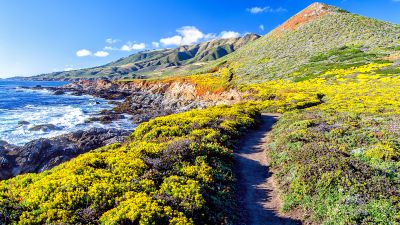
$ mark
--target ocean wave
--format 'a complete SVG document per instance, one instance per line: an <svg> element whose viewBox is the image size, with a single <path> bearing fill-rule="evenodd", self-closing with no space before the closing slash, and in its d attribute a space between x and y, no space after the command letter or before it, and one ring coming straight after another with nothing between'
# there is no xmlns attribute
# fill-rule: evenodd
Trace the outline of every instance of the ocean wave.
<svg viewBox="0 0 400 225"><path fill-rule="evenodd" d="M45 89L33 89L21 87L16 87L15 90L18 91L27 92L31 92L45 94L52 94L53 92L49 90Z"/></svg>
<svg viewBox="0 0 400 225"><path fill-rule="evenodd" d="M134 128L133 122L129 120L129 116L122 120L114 121L110 124L92 123L85 123L89 118L98 114L103 110L113 108L106 100L86 95L77 96L71 95L53 95L52 91L44 90L33 90L20 87L11 89L1 88L0 93L4 93L0 98L0 139L16 145L21 145L38 138L48 138L80 130L86 130L93 127L112 128L130 130ZM39 125L54 125L57 129L31 129ZM17 100L10 101L13 97Z"/></svg>
<svg viewBox="0 0 400 225"><path fill-rule="evenodd" d="M20 145L38 138L49 138L79 130L85 130L94 127L123 129L130 130L134 128L133 123L129 120L129 116L124 119L107 124L96 123L85 123L93 114L98 113L98 109L105 106L99 106L98 108L85 106L89 108L86 109L68 105L64 106L41 106L27 105L21 109L8 111L0 115L0 139L16 145ZM53 125L58 128L54 130L32 130L32 128L39 125Z"/></svg>

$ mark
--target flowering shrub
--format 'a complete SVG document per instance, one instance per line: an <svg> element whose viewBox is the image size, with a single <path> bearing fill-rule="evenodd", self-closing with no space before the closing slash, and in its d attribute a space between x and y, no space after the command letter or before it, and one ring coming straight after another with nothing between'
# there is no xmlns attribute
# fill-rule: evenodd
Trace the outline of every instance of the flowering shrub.
<svg viewBox="0 0 400 225"><path fill-rule="evenodd" d="M142 224L217 224L226 223L233 218L232 211L233 203L231 187L233 183L232 164L232 141L248 128L256 124L258 113L255 107L247 105L213 107L205 110L194 110L179 114L158 118L142 124L132 134L128 142L104 147L79 156L48 171L38 174L25 174L12 179L0 182L0 224L121 224L125 223Z"/></svg>
<svg viewBox="0 0 400 225"><path fill-rule="evenodd" d="M373 62L365 65L324 71L322 76L297 82L285 80L270 81L260 84L244 85L240 88L248 93L248 98L259 101L258 106L261 110L285 112L272 131L269 147L271 159L284 194L284 210L299 208L311 215L309 219L321 224L398 224L400 220L400 141L399 123L400 105L400 79L399 74L379 73L387 68L397 67L391 63L383 62L379 63ZM313 103L319 103L303 109L298 108L299 103Z"/></svg>

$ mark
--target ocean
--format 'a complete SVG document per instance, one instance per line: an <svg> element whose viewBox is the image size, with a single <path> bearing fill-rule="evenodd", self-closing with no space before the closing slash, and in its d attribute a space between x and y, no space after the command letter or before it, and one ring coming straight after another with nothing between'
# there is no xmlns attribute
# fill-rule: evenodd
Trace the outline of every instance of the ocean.
<svg viewBox="0 0 400 225"><path fill-rule="evenodd" d="M87 95L79 96L74 96L69 94L59 95L55 95L51 92L46 90L35 90L20 88L23 87L34 87L38 85L45 87L52 87L65 85L67 82L28 81L22 81L0 80L0 140L16 145L22 145L32 140L40 138L48 138L75 131L89 129L93 127L112 128L131 130L136 126L127 118L105 125L97 122L85 123L87 119L106 109L111 109L113 106L106 100ZM31 129L38 125L50 125L52 129Z"/></svg>

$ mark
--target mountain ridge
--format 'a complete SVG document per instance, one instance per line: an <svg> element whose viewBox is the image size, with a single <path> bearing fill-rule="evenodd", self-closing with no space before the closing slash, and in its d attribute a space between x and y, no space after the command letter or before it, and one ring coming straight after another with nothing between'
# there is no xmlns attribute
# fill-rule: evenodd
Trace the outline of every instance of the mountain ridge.
<svg viewBox="0 0 400 225"><path fill-rule="evenodd" d="M215 39L197 44L180 46L176 48L169 48L146 51L136 53L101 66L70 71L56 72L48 74L43 74L27 78L38 80L63 80L86 79L95 79L99 78L104 79L142 78L147 77L161 76L165 73L175 73L180 70L190 70L198 67L207 62L215 60L233 52L246 44L259 38L260 36L256 34L247 34L242 37L226 39Z"/></svg>

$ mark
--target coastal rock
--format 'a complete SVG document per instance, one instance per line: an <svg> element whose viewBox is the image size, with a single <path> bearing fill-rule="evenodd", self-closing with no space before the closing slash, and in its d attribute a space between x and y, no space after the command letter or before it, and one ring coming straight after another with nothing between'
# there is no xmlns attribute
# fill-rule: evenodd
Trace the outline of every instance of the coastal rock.
<svg viewBox="0 0 400 225"><path fill-rule="evenodd" d="M9 164L9 162L7 158L3 156L0 156L0 166L3 167L7 167Z"/></svg>
<svg viewBox="0 0 400 225"><path fill-rule="evenodd" d="M18 125L26 125L31 124L27 121L20 121L19 120Z"/></svg>
<svg viewBox="0 0 400 225"><path fill-rule="evenodd" d="M155 82L142 80L130 81L121 81L99 80L94 81L86 80L82 80L77 82L65 85L63 88L76 92L80 92L108 99L123 99L123 102L117 102L113 110L104 112L108 115L115 113L121 114L126 113L132 115L132 120L138 123L143 122L155 117L167 115L173 113L181 112L193 109L223 104L233 104L239 102L242 98L240 93L233 89L218 93L204 92L206 93L199 93L195 84L183 81L159 82Z"/></svg>
<svg viewBox="0 0 400 225"><path fill-rule="evenodd" d="M122 118L114 114L131 114L132 120L138 123L143 122L155 117L176 113L198 108L205 108L211 106L225 104L234 104L242 101L242 94L234 89L229 89L222 92L204 92L204 90L199 91L195 84L189 82L184 80L160 81L137 80L133 81L113 81L107 80L82 80L68 84L62 87L49 87L51 88L39 87L45 89L55 92L56 91L72 93L74 95L80 95L85 94L111 100L116 104L113 110L107 110L103 118L90 119L107 123ZM122 102L117 102L114 100L122 100Z"/></svg>
<svg viewBox="0 0 400 225"><path fill-rule="evenodd" d="M23 146L13 146L3 141L0 144L2 149L0 153L0 179L6 179L20 174L29 173L35 173L50 169L81 154L105 145L117 142L121 142L131 133L128 131L123 131L115 129L92 128L86 131L80 131L63 135L49 139L45 138L40 139L29 142Z"/></svg>
<svg viewBox="0 0 400 225"><path fill-rule="evenodd" d="M65 94L65 92L61 90L56 90L54 93L54 95L61 95Z"/></svg>
<svg viewBox="0 0 400 225"><path fill-rule="evenodd" d="M0 141L0 157L4 152L4 150L9 149L17 146L12 145L5 141L1 140Z"/></svg>
<svg viewBox="0 0 400 225"><path fill-rule="evenodd" d="M46 132L54 130L59 130L60 128L52 124L45 124L41 125L37 125L30 128L29 131L42 131Z"/></svg>
<svg viewBox="0 0 400 225"><path fill-rule="evenodd" d="M84 122L86 122L88 123L97 121L102 123L103 124L107 124L111 123L116 120L123 119L125 118L125 116L120 114L115 113L109 111L105 112L102 113L107 115L104 115L96 117L92 117L89 119Z"/></svg>

